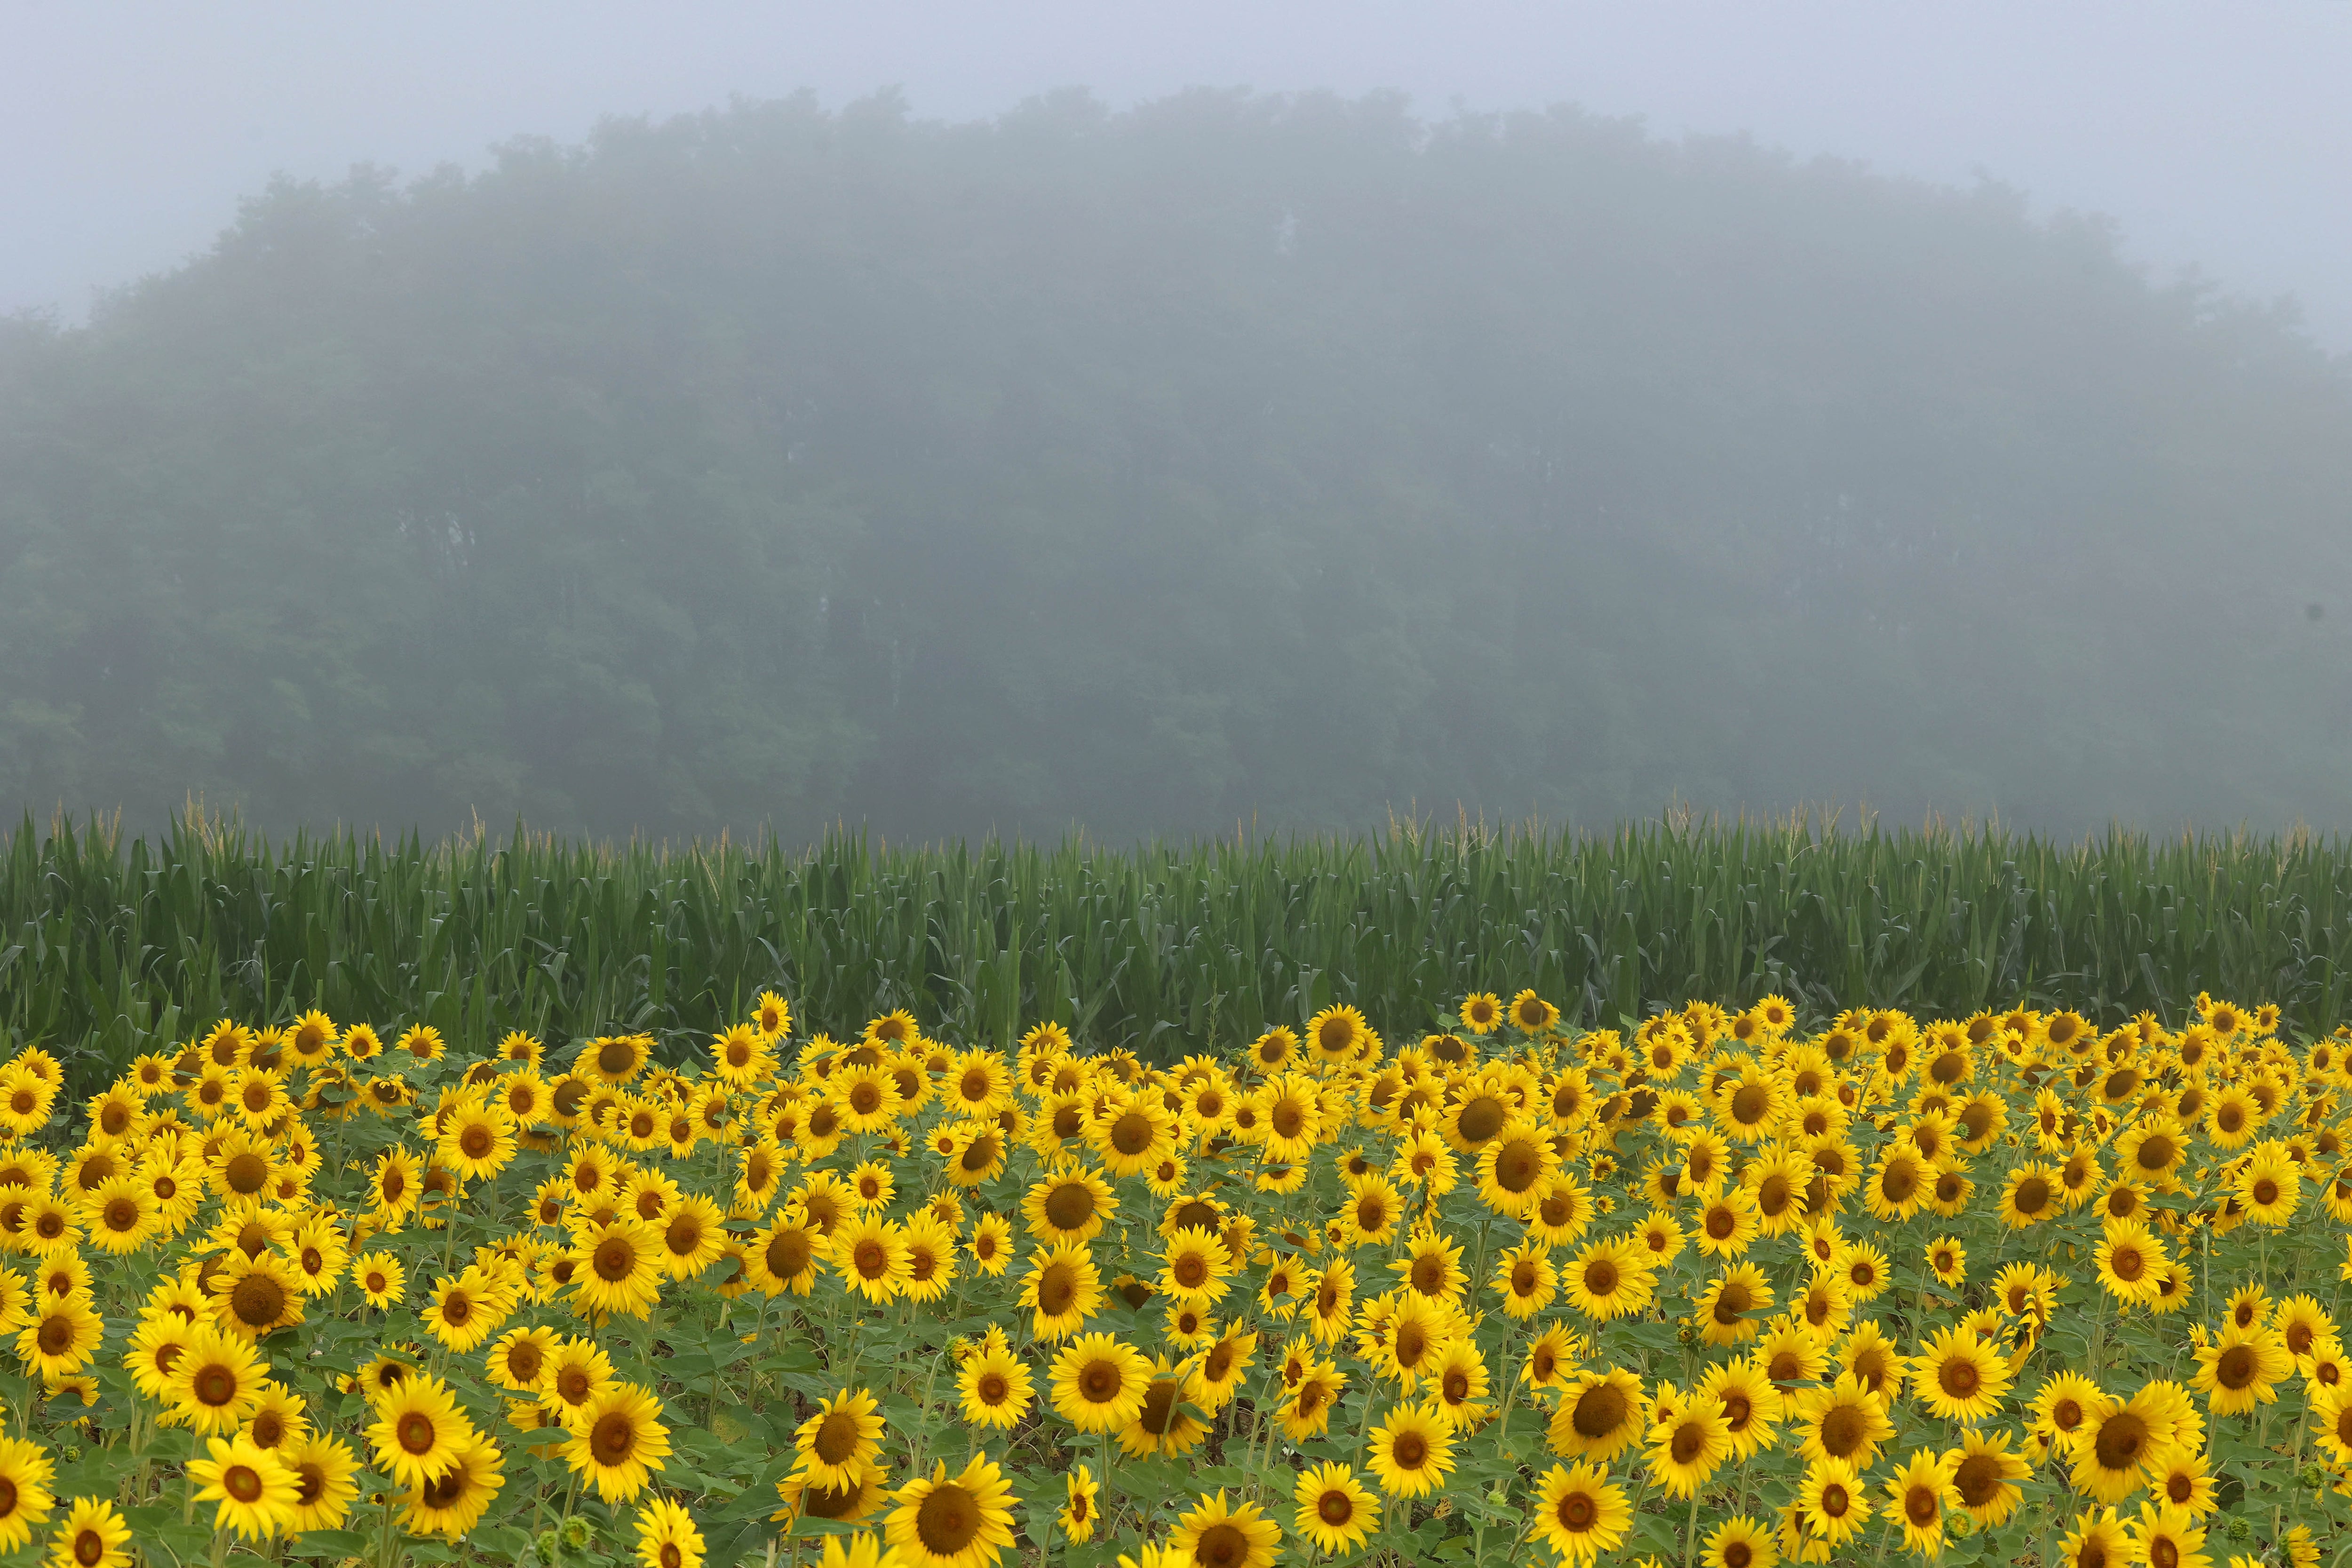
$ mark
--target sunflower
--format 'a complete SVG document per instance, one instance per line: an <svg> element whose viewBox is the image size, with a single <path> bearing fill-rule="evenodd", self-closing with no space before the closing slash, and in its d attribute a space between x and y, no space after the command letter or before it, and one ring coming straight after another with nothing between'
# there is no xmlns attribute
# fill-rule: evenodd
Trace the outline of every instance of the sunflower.
<svg viewBox="0 0 2352 1568"><path fill-rule="evenodd" d="M1638 1241L1610 1237L1588 1245L1561 1270L1564 1292L1570 1305L1595 1321L1604 1321L1645 1309L1654 1295L1652 1253Z"/></svg>
<svg viewBox="0 0 2352 1568"><path fill-rule="evenodd" d="M513 1159L517 1148L515 1121L502 1102L469 1103L462 1108L445 1129L437 1149L438 1159L469 1181L483 1181L496 1175Z"/></svg>
<svg viewBox="0 0 2352 1568"><path fill-rule="evenodd" d="M503 1486L503 1456L494 1442L470 1434L447 1469L437 1477L415 1484L404 1500L403 1524L413 1532L439 1534L455 1541L475 1528Z"/></svg>
<svg viewBox="0 0 2352 1568"><path fill-rule="evenodd" d="M104 1324L83 1290L66 1295L47 1297L33 1318L19 1332L16 1344L16 1353L29 1369L53 1380L78 1373L93 1359L103 1339Z"/></svg>
<svg viewBox="0 0 2352 1568"><path fill-rule="evenodd" d="M1926 1260L1928 1269L1937 1280L1948 1288L1956 1288L1964 1283L1966 1277L1966 1249L1958 1238L1947 1236L1935 1238L1927 1244Z"/></svg>
<svg viewBox="0 0 2352 1568"><path fill-rule="evenodd" d="M1090 1242L1117 1213L1118 1200L1109 1184L1078 1163L1063 1158L1044 1178L1028 1187L1022 1206L1028 1233L1047 1243Z"/></svg>
<svg viewBox="0 0 2352 1568"><path fill-rule="evenodd" d="M1208 1435L1210 1426L1187 1408L1186 1374L1162 1353L1150 1362L1142 1404L1134 1418L1117 1433L1121 1451L1133 1458L1146 1456L1176 1457L1191 1451Z"/></svg>
<svg viewBox="0 0 2352 1568"><path fill-rule="evenodd" d="M1451 1425L1433 1407L1393 1405L1385 1419L1368 1435L1369 1466L1384 1493L1391 1497L1416 1498L1441 1488L1454 1466Z"/></svg>
<svg viewBox="0 0 2352 1568"><path fill-rule="evenodd" d="M1919 1450L1886 1481L1885 1490L1890 1501L1890 1517L1901 1522L1906 1548L1923 1556L1939 1556L1944 1543L1946 1510L1960 1505L1960 1497L1953 1484L1951 1458Z"/></svg>
<svg viewBox="0 0 2352 1568"><path fill-rule="evenodd" d="M131 1540L131 1528L112 1501L94 1497L79 1498L54 1531L50 1563L58 1568L129 1568L131 1554L124 1549Z"/></svg>
<svg viewBox="0 0 2352 1568"><path fill-rule="evenodd" d="M1542 998L1533 989L1522 989L1510 1004L1509 1022L1523 1034L1537 1035L1550 1029L1556 1025L1559 1016L1559 1008Z"/></svg>
<svg viewBox="0 0 2352 1568"><path fill-rule="evenodd" d="M1065 1243L1035 1253L1024 1281L1018 1305L1032 1311L1034 1334L1041 1340L1061 1340L1076 1332L1102 1306L1103 1291L1099 1276L1090 1254L1083 1245Z"/></svg>
<svg viewBox="0 0 2352 1568"><path fill-rule="evenodd" d="M1715 1399L1723 1408L1732 1442L1732 1458L1742 1463L1774 1442L1774 1430L1784 1404L1780 1391L1761 1369L1751 1363L1727 1363L1711 1367L1694 1388L1695 1400Z"/></svg>
<svg viewBox="0 0 2352 1568"><path fill-rule="evenodd" d="M1808 1465L1801 1484L1798 1507L1807 1532L1832 1546L1841 1545L1859 1532L1873 1512L1856 1468L1842 1460L1817 1458Z"/></svg>
<svg viewBox="0 0 2352 1568"><path fill-rule="evenodd" d="M1705 1343L1726 1346L1737 1345L1755 1337L1759 1329L1759 1317L1775 1304L1775 1295L1762 1268L1753 1264L1741 1264L1712 1281L1696 1302L1693 1319Z"/></svg>
<svg viewBox="0 0 2352 1568"><path fill-rule="evenodd" d="M2300 1172L2294 1163L2277 1151L2277 1144L2266 1143L2241 1167L2234 1184L2234 1192L2248 1218L2273 1227L2284 1226L2298 1207L2301 1186Z"/></svg>
<svg viewBox="0 0 2352 1568"><path fill-rule="evenodd" d="M1801 1450L1808 1458L1838 1460L1851 1464L1858 1474L1868 1470L1883 1444L1894 1436L1894 1426L1888 1415L1888 1392L1871 1388L1851 1373L1844 1373L1831 1385L1804 1391L1796 1396L1797 1404L1790 1419L1802 1432Z"/></svg>
<svg viewBox="0 0 2352 1568"><path fill-rule="evenodd" d="M53 1505L53 1462L39 1444L26 1439L0 1437L0 1551L14 1551L30 1540L34 1528L46 1519Z"/></svg>
<svg viewBox="0 0 2352 1568"><path fill-rule="evenodd" d="M1012 1515L1013 1489L997 1466L983 1454L974 1454L960 1473L950 1477L944 1462L937 1464L930 1478L914 1477L893 1494L894 1507L884 1522L885 1536L902 1568L985 1568L1013 1545Z"/></svg>
<svg viewBox="0 0 2352 1568"><path fill-rule="evenodd" d="M1745 1254L1759 1234L1759 1218L1752 1196L1743 1188L1733 1188L1703 1203L1690 1238L1701 1252L1717 1258Z"/></svg>
<svg viewBox="0 0 2352 1568"><path fill-rule="evenodd" d="M247 1339L224 1333L207 1322L186 1328L183 1348L165 1371L168 1381L167 1394L174 1414L193 1426L198 1436L208 1436L241 1427L255 1407L267 1379L268 1367Z"/></svg>
<svg viewBox="0 0 2352 1568"><path fill-rule="evenodd" d="M1738 1515L1727 1520L1709 1533L1701 1561L1708 1568L1772 1568L1778 1556L1771 1531L1749 1516Z"/></svg>
<svg viewBox="0 0 2352 1568"><path fill-rule="evenodd" d="M505 1318L509 1308L503 1293L488 1289L478 1268L470 1267L456 1279L445 1278L436 1282L426 1304L418 1310L419 1320L438 1342L459 1354L467 1354L481 1345Z"/></svg>
<svg viewBox="0 0 2352 1568"><path fill-rule="evenodd" d="M688 1508L671 1500L655 1497L641 1509L636 1519L637 1559L644 1568L699 1568L708 1547Z"/></svg>
<svg viewBox="0 0 2352 1568"><path fill-rule="evenodd" d="M1145 1173L1162 1160L1177 1153L1178 1118L1155 1093L1129 1098L1108 1108L1108 1113L1088 1124L1088 1135L1105 1171L1115 1180Z"/></svg>
<svg viewBox="0 0 2352 1568"><path fill-rule="evenodd" d="M2128 1400L2101 1392L2084 1401L2081 1420L2069 1437L2073 1462L2072 1481L2076 1490L2104 1504L2120 1501L2165 1464L2179 1430L2180 1408L2169 1385L2150 1384Z"/></svg>
<svg viewBox="0 0 2352 1568"><path fill-rule="evenodd" d="M551 1351L540 1394L541 1403L559 1416L567 1428L586 1405L614 1384L614 1369L606 1352L591 1339L572 1338L561 1341Z"/></svg>
<svg viewBox="0 0 2352 1568"><path fill-rule="evenodd" d="M2198 1367L2192 1384L2207 1395L2208 1407L2216 1415L2244 1415L2277 1399L2275 1385L2295 1370L2295 1359L2276 1330L2264 1326L2244 1328L2229 1321L2216 1337L2196 1349Z"/></svg>
<svg viewBox="0 0 2352 1568"><path fill-rule="evenodd" d="M866 1390L844 1388L838 1394L823 1400L816 1410L795 1431L796 1468L818 1485L838 1489L879 1462L884 1425L876 1398Z"/></svg>
<svg viewBox="0 0 2352 1568"><path fill-rule="evenodd" d="M958 1390L963 1420L970 1425L1003 1429L1015 1426L1028 1414L1034 1396L1032 1375L1026 1365L1006 1349L992 1345L965 1360L958 1373Z"/></svg>
<svg viewBox="0 0 2352 1568"><path fill-rule="evenodd" d="M1719 1402L1685 1400L1671 1383L1661 1384L1656 1401L1656 1417L1647 1437L1648 1461L1654 1479L1672 1498L1692 1498L1732 1452L1729 1423Z"/></svg>
<svg viewBox="0 0 2352 1568"><path fill-rule="evenodd" d="M2006 1179L1999 1210L2002 1222L2011 1227L2022 1229L2055 1216L2060 1205L2062 1190L2056 1173L2045 1164L2028 1161L2013 1168Z"/></svg>
<svg viewBox="0 0 2352 1568"><path fill-rule="evenodd" d="M657 1301L664 1275L660 1233L644 1221L619 1216L610 1222L590 1227L576 1245L562 1256L572 1264L572 1289L576 1303L593 1313L645 1318Z"/></svg>
<svg viewBox="0 0 2352 1568"><path fill-rule="evenodd" d="M105 1181L84 1199L84 1218L90 1238L108 1252L119 1255L133 1251L152 1237L161 1226L161 1207L150 1182L134 1173L125 1173Z"/></svg>
<svg viewBox="0 0 2352 1568"><path fill-rule="evenodd" d="M1547 1247L1530 1244L1506 1249L1499 1257L1493 1288L1501 1298L1505 1313L1516 1321L1528 1319L1550 1304L1558 1289L1559 1277Z"/></svg>
<svg viewBox="0 0 2352 1568"><path fill-rule="evenodd" d="M2154 1300L2169 1260L2160 1242L2137 1220L2123 1220L2105 1223L2095 1256L2099 1281L2110 1295L2126 1303L2146 1303Z"/></svg>
<svg viewBox="0 0 2352 1568"><path fill-rule="evenodd" d="M1606 1371L1580 1373L1565 1386L1547 1436L1554 1450L1565 1458L1583 1458L1606 1465L1642 1437L1648 1420L1649 1408L1639 1376L1631 1372L1613 1367Z"/></svg>
<svg viewBox="0 0 2352 1568"><path fill-rule="evenodd" d="M1092 1540L1098 1516L1097 1505L1099 1487L1087 1466L1078 1465L1065 1476L1065 1504L1055 1516L1055 1524L1066 1541L1081 1542Z"/></svg>
<svg viewBox="0 0 2352 1568"><path fill-rule="evenodd" d="M537 1396L545 1387L559 1340L553 1329L543 1327L524 1327L511 1330L499 1339L486 1357L487 1369L492 1382L507 1391Z"/></svg>
<svg viewBox="0 0 2352 1568"><path fill-rule="evenodd" d="M1352 1551L1381 1527L1380 1501L1360 1483L1352 1468L1345 1463L1328 1462L1304 1469L1295 1488L1294 1531L1326 1555L1338 1556Z"/></svg>
<svg viewBox="0 0 2352 1568"><path fill-rule="evenodd" d="M1482 1037L1493 1032L1503 1019L1504 1008L1499 997L1493 994L1480 992L1468 994L1462 1003L1458 1012L1459 1022L1462 1027L1472 1035Z"/></svg>
<svg viewBox="0 0 2352 1568"><path fill-rule="evenodd" d="M1351 1060L1370 1036L1370 1025L1362 1013L1353 1005L1335 1005L1316 1014L1307 1024L1306 1041L1316 1061L1335 1066Z"/></svg>
<svg viewBox="0 0 2352 1568"><path fill-rule="evenodd" d="M1621 1545L1631 1523L1631 1511L1622 1489L1610 1483L1605 1469L1580 1461L1572 1467L1553 1466L1540 1481L1533 1512L1532 1534L1550 1547L1566 1564L1588 1564Z"/></svg>
<svg viewBox="0 0 2352 1568"><path fill-rule="evenodd" d="M279 1458L295 1478L297 1491L289 1529L297 1532L341 1528L357 1494L358 1457L340 1439L331 1435L312 1433L278 1450Z"/></svg>
<svg viewBox="0 0 2352 1568"><path fill-rule="evenodd" d="M1291 1386L1278 1412L1285 1435L1296 1444L1328 1432L1329 1420L1349 1376L1328 1361L1312 1360Z"/></svg>
<svg viewBox="0 0 2352 1568"><path fill-rule="evenodd" d="M400 1304L404 1298L405 1274L404 1266L389 1253L369 1252L359 1255L352 1261L352 1278L369 1306L378 1310L387 1310Z"/></svg>
<svg viewBox="0 0 2352 1568"><path fill-rule="evenodd" d="M379 1468L400 1486L412 1488L447 1473L460 1449L475 1436L452 1391L437 1378L419 1373L405 1376L373 1401L373 1422L366 1429Z"/></svg>
<svg viewBox="0 0 2352 1568"><path fill-rule="evenodd" d="M604 1501L633 1501L649 1481L651 1472L664 1469L671 1443L660 1418L664 1405L648 1391L633 1384L617 1384L600 1391L572 1411L567 1425L570 1435L562 1452L574 1471L592 1482Z"/></svg>
<svg viewBox="0 0 2352 1568"><path fill-rule="evenodd" d="M245 1539L269 1537L292 1527L300 1488L292 1472L274 1451L260 1447L243 1436L207 1439L207 1458L191 1460L186 1468L189 1479L202 1483L195 1500L216 1502L215 1530L231 1530Z"/></svg>
<svg viewBox="0 0 2352 1568"><path fill-rule="evenodd" d="M2032 1469L2025 1456L2011 1451L2007 1433L1986 1436L1972 1432L1966 1435L1960 1447L1945 1455L1958 1502L1979 1526L1995 1527L2006 1522L2021 1503L2024 1494L2017 1483L2029 1478Z"/></svg>
<svg viewBox="0 0 2352 1568"><path fill-rule="evenodd" d="M1910 1363L1912 1393L1936 1415L1973 1426L1996 1412L2011 1379L2007 1359L1965 1325L1940 1330Z"/></svg>
<svg viewBox="0 0 2352 1568"><path fill-rule="evenodd" d="M1141 1410L1150 1382L1150 1364L1141 1353L1107 1332L1082 1334L1060 1351L1052 1367L1051 1401L1056 1412L1084 1433L1111 1433L1127 1427Z"/></svg>

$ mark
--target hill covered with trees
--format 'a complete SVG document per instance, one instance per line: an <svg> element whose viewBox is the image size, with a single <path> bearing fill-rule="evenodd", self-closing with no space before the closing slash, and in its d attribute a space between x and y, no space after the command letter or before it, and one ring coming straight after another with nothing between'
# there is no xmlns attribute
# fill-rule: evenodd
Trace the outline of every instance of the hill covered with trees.
<svg viewBox="0 0 2352 1568"><path fill-rule="evenodd" d="M1088 826L1101 835L1364 825L1408 805L1598 823L1680 797L1714 807L1864 797L1898 814L1937 806L2068 832L2108 819L2345 823L2352 757L2352 378L2280 313L2142 278L2095 221L2035 219L2012 191L1928 187L1724 142L1669 142L1571 111L1423 122L1399 102L1197 92L1118 114L1070 94L974 125L920 123L887 97L829 113L805 98L600 130L584 146L515 143L485 172L277 186L249 204L211 253L110 299L87 326L0 325L0 799L162 817L191 790L258 825L507 823L568 831L808 835L842 817L900 837Z"/></svg>

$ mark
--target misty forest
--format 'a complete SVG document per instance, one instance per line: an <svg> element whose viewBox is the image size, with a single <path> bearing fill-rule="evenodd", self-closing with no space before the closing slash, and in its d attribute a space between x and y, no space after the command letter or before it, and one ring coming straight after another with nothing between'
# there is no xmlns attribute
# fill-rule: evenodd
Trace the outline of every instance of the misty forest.
<svg viewBox="0 0 2352 1568"><path fill-rule="evenodd" d="M250 822L698 835L869 822L896 837L1361 828L1412 811L1602 824L1678 799L1724 810L1832 801L1982 816L2066 834L2121 820L2272 826L2340 814L2352 745L2352 380L2277 310L2141 275L2098 220L2032 217L2012 190L1942 188L1569 111L1419 120L1400 100L1195 91L1119 113L1070 92L976 124L925 123L887 95L827 112L807 96L505 147L487 172L277 184L249 202L208 255L107 297L86 327L21 317L0 326L0 784L32 810L123 807L145 829L193 794Z"/></svg>

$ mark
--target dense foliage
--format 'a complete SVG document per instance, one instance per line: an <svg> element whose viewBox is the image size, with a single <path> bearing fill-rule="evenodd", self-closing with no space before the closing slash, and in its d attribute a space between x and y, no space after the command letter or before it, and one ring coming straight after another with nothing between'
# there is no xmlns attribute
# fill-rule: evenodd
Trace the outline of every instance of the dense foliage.
<svg viewBox="0 0 2352 1568"><path fill-rule="evenodd" d="M1813 821L1638 823L1604 837L1412 827L1362 839L1201 842L1120 851L1086 843L898 847L842 835L806 850L781 846L604 847L545 838L381 842L337 836L277 843L196 816L153 841L26 824L0 858L0 1042L57 1051L80 1090L224 1015L280 1024L314 1006L344 1019L415 1019L476 1048L516 1027L560 1043L624 1026L680 1051L724 1027L763 986L779 988L824 1018L908 1007L965 1041L1008 1045L1024 1021L1043 1018L1159 1062L1200 1050L1224 1052L1336 1002L1358 1006L1381 1029L1416 1036L1467 990L1538 988L1582 1026L1613 1026L1688 994L1744 1004L1780 991L1811 1018L1850 1001L1959 1016L2018 995L2115 1025L2143 1010L2177 1026L2202 990L2277 1002L2291 1026L2322 1034L2352 1014L2352 847L2340 840L2109 837L2073 845L1997 832L1845 828Z"/></svg>
<svg viewBox="0 0 2352 1568"><path fill-rule="evenodd" d="M2352 388L2286 320L2137 277L2095 223L2032 220L2012 192L1927 188L1715 141L1672 145L1571 111L1422 123L1396 102L1198 93L1116 114L1070 96L970 126L916 123L887 100L829 113L799 100L601 131L583 147L514 144L484 174L272 188L203 258L112 300L86 329L0 325L0 799L113 806L151 828L194 786L258 823L508 824L589 832L816 831L839 816L906 836L1357 827L1412 801L1600 823L1681 796L1729 808L1831 799L1982 813L2069 834L2108 821L2337 821L2352 755Z"/></svg>

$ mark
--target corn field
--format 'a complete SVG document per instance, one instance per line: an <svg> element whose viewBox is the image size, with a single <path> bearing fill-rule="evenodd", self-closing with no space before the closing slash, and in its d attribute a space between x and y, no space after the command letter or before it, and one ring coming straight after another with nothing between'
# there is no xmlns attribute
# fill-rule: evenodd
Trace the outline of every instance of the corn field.
<svg viewBox="0 0 2352 1568"><path fill-rule="evenodd" d="M47 1047L79 1087L103 1084L139 1053L184 1040L223 1016L283 1022L313 1006L340 1018L425 1025L474 1049L516 1028L555 1041L625 1029L671 1044L723 1031L764 987L785 993L821 1027L905 1006L953 1038L1001 1049L1040 1019L1155 1061L1234 1046L1338 1004L1358 1007L1381 1028L1417 1034L1468 991L1533 989L1559 1000L1571 1026L1616 1026L1692 995L1735 1006L1776 992L1819 1015L1856 1005L1953 1016L2014 1003L2066 1005L2108 1026L2144 1011L2175 1026L2200 991L2279 1004L2288 1028L2322 1034L2345 1018L2344 966L2352 953L2352 843L2308 835L2154 837L2121 831L2076 844L1979 828L1852 826L1810 815L1748 821L1671 816L1595 834L1401 823L1375 835L1108 847L1086 841L897 847L846 830L803 847L774 842L614 845L482 834L435 843L333 833L279 840L191 811L156 838L125 838L107 822L22 824L0 858L0 1047Z"/></svg>

